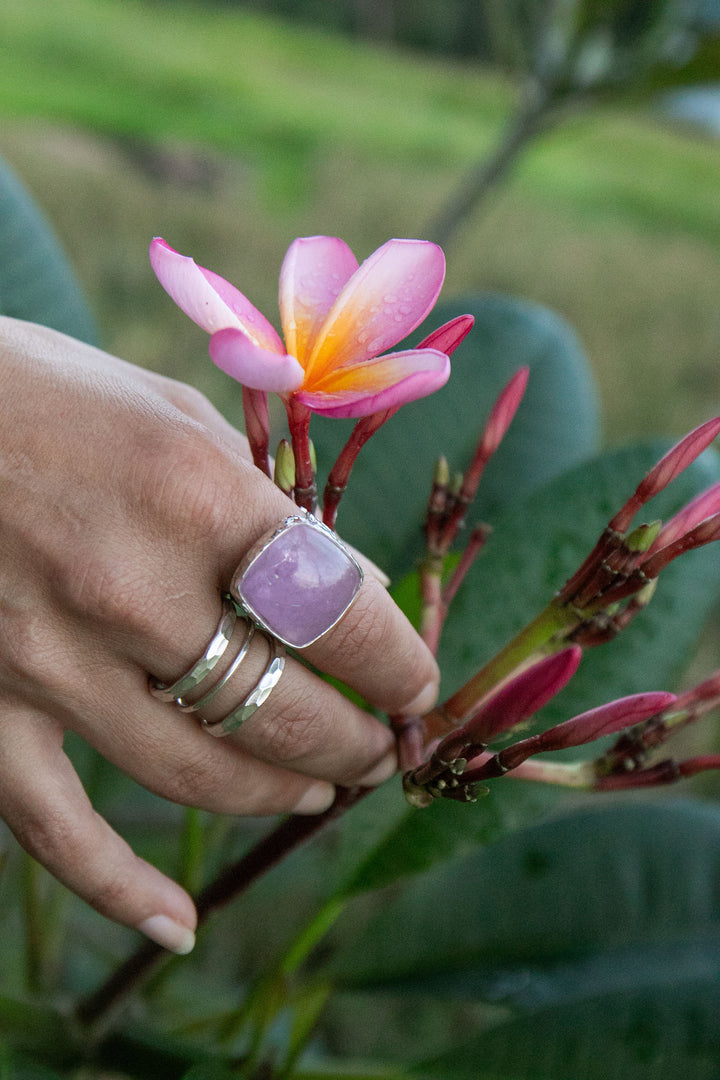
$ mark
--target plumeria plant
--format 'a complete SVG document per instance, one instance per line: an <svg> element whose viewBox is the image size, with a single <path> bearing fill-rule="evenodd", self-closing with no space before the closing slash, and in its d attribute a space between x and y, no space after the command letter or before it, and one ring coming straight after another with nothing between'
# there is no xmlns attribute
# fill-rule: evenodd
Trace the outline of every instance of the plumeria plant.
<svg viewBox="0 0 720 1080"><path fill-rule="evenodd" d="M446 262L439 246L419 240L390 240L360 265L342 239L317 235L292 242L280 271L280 334L237 287L156 238L149 249L154 274L179 307L208 334L211 360L241 386L245 425L255 465L294 499L394 573L393 591L441 662L442 703L423 716L386 718L396 734L401 775L378 790L343 789L322 816L286 818L265 832L236 836L232 826L187 810L178 844L185 882L195 881L200 927L208 924L193 958L172 959L150 941L115 964L107 955L98 965L98 985L74 1006L68 1028L43 1013L45 1059L56 1062L85 1039L92 1062L136 1076L266 1080L372 1077L378 1080L595 1080L609 1065L618 1080L685 1075L710 1080L720 1056L717 1022L720 919L717 892L720 810L712 801L638 802L606 793L664 785L720 769L710 718L720 710L720 672L678 687L683 667L720 592L720 466L711 445L720 433L720 418L707 420L669 449L656 444L597 454L593 394L582 352L567 327L541 308L496 296L468 297L437 315ZM287 430L271 438L268 394L278 394L287 414ZM261 930L257 954L236 921ZM157 1048L158 1019L170 1042ZM708 718L702 744L689 739Z"/></svg>
<svg viewBox="0 0 720 1080"><path fill-rule="evenodd" d="M155 237L150 248L150 261L163 287L190 318L211 334L209 350L213 362L243 385L247 429L256 465L270 476L267 392L278 393L285 404L292 444L293 479L282 484L301 507L317 512L317 483L309 435L310 415L361 419L329 473L321 511L326 525L335 526L339 501L360 448L402 405L440 389L450 376L450 356L473 327L472 314L459 315L429 334L416 347L385 354L418 327L435 305L446 273L444 256L438 245L418 240L390 240L360 265L340 238L317 236L294 240L285 258L280 275L279 301L284 343L264 316L233 285ZM663 456L609 522L591 552L535 619L450 698L426 716L413 720L389 718L396 726L406 794L419 807L438 797L473 801L475 781L521 770L523 777L572 784L594 786L587 773L566 766L564 773L526 760L540 752L581 745L669 712L676 698L663 693L642 694L612 702L492 754L487 744L527 721L564 687L579 665L583 649L610 639L624 629L650 601L660 572L679 555L720 538L720 484L711 485L664 524L658 520L629 529L637 513L711 444L720 431L720 416L696 428ZM507 432L525 392L529 371L521 366L496 399L469 466L453 488L444 458L436 466L425 521L427 556L420 565L421 632L436 653L451 601L487 537L487 527L475 528L448 583L443 586L446 561L459 535L487 464ZM720 765L720 754L654 773L657 782ZM637 766L636 757L615 764L614 771ZM285 467L287 450L278 454Z"/></svg>
<svg viewBox="0 0 720 1080"><path fill-rule="evenodd" d="M223 1030L239 1052L240 1076L341 1075L339 1071L306 1071L298 1064L332 983L297 980L299 972L356 894L452 858L497 830L473 824L498 797L497 779L526 793L505 798L522 820L528 786L556 792L566 787L595 792L663 784L720 767L719 753L663 756L665 741L720 706L720 678L717 674L677 696L657 687L653 663L639 664L644 689L607 700L605 680L593 681L593 705L576 711L558 704L553 722L541 721L574 680L589 651L612 641L647 614L660 574L679 556L720 539L720 490L716 462L704 453L720 432L720 417L704 423L659 457L603 528L594 546L549 588L545 605L426 716L388 719L397 736L403 783L369 798L366 790L341 790L332 809L318 818L286 818L201 891L197 900L201 923L362 800L363 830L371 818L380 838L357 852L357 860L274 967L259 974ZM156 238L149 249L153 269L165 289L188 316L210 335L209 354L216 365L241 384L246 427L256 467L271 476L268 393L278 394L286 409L289 439L282 438L275 454L274 480L298 503L335 528L340 503L361 449L401 407L440 390L449 379L450 358L472 329L473 313L457 313L410 346L403 344L434 308L444 279L444 256L436 245L416 240L389 240L360 266L344 241L318 235L293 241L280 273L280 311L283 339L239 289ZM482 652L483 602L473 598L472 571L493 549L492 529L485 521L465 526L486 470L497 456L536 373L522 363L498 392L463 472L453 477L443 455L435 461L424 512L424 551L397 594L414 613L422 636L443 659L442 643L460 598L479 608L471 633L464 612L463 652ZM161 950L147 943L78 1009L82 1024L97 1025L160 959ZM317 464L309 426L312 416L355 422L328 468L322 497L318 497ZM447 1053L437 1061L371 1075L496 1076ZM339 967L338 982L380 984L399 976L385 956L377 961L369 975L362 961ZM636 524L639 511L694 470L696 474L665 522L653 516ZM426 928L420 967L429 964L451 925L461 948L464 936L462 922L436 913L438 933ZM441 804L457 810L441 817L431 843L414 822L419 810L433 818ZM291 1037L280 1048L273 1033L284 1015L294 1017ZM706 572L701 570L705 589L717 593L720 575ZM581 485L592 495L593 480L585 466ZM411 809L398 819L401 789ZM472 303L487 322L487 300ZM532 512L526 504L524 526L533 530ZM589 753L573 759L575 748L589 746ZM568 506L556 503L552 509L562 517ZM599 881L607 866L591 868ZM673 593L694 592L676 583ZM439 423L431 433L442 441Z"/></svg>

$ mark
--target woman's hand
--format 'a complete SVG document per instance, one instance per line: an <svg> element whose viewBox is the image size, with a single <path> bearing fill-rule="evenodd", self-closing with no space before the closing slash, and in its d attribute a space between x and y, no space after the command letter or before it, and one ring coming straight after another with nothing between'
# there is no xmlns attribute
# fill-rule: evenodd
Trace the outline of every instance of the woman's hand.
<svg viewBox="0 0 720 1080"><path fill-rule="evenodd" d="M145 787L175 802L229 814L319 813L332 803L335 785L377 784L395 769L394 742L388 729L292 657L271 696L238 732L221 741L210 737L193 717L149 694L149 675L171 684L202 655L219 622L222 593L246 550L295 507L252 463L244 440L197 391L130 365L48 329L0 317L0 813L22 845L64 883L109 918L137 928L175 952L192 948L196 911L184 890L136 855L93 809L63 749L64 731L73 730ZM329 634L302 652L315 667L338 678L380 709L397 713L423 712L434 703L439 673L431 655L375 577L367 574L355 604ZM212 722L233 709L256 683L267 662L267 645L257 633L247 657L203 715Z"/></svg>

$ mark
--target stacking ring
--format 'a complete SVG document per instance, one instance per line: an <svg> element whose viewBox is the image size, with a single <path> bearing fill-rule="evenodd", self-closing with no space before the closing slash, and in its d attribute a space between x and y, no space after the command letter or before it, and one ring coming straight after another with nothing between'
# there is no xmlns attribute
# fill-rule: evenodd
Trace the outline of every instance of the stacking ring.
<svg viewBox="0 0 720 1080"><path fill-rule="evenodd" d="M176 697L175 702L182 712L197 712L211 702L216 695L226 684L239 667L246 656L255 631L254 624L246 621L247 630L246 635L241 647L225 673L211 689L198 700L190 705L180 697Z"/></svg>
<svg viewBox="0 0 720 1080"><path fill-rule="evenodd" d="M183 675L170 685L151 677L149 686L150 692L156 697L164 701L176 701L199 685L212 671L225 652L231 639L237 618L237 608L229 598L224 598L221 618L217 630L200 659Z"/></svg>
<svg viewBox="0 0 720 1080"><path fill-rule="evenodd" d="M208 733L216 737L223 737L235 731L256 712L267 699L282 675L286 659L283 644L273 637L267 637L270 647L270 656L269 661L259 681L241 704L219 721L212 723L201 717L201 724Z"/></svg>

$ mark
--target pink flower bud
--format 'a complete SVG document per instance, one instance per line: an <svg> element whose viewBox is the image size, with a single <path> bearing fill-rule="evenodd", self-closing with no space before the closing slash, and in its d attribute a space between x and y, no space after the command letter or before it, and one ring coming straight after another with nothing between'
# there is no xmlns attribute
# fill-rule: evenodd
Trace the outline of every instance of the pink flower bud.
<svg viewBox="0 0 720 1080"><path fill-rule="evenodd" d="M666 709L676 700L674 695L662 692L649 692L622 698L581 714L542 733L521 741L499 753L498 760L504 771L511 770L534 754L568 748L581 745L635 724Z"/></svg>
<svg viewBox="0 0 720 1080"><path fill-rule="evenodd" d="M671 448L649 472L629 499L609 524L609 528L623 534L640 507L661 491L705 450L720 432L720 417L716 417L697 427Z"/></svg>
<svg viewBox="0 0 720 1080"><path fill-rule="evenodd" d="M640 722L669 708L676 700L675 695L664 692L647 692L621 698L583 713L525 741L536 743L537 747L533 752L563 749L581 745Z"/></svg>
<svg viewBox="0 0 720 1080"><path fill-rule="evenodd" d="M474 317L469 314L464 314L449 321L429 334L416 348L421 349L436 349L449 357L461 343L473 327Z"/></svg>
<svg viewBox="0 0 720 1080"><path fill-rule="evenodd" d="M582 648L574 645L535 664L515 677L483 704L477 712L461 729L471 743L486 744L498 735L530 717L547 703L567 684L578 668L582 655Z"/></svg>
<svg viewBox="0 0 720 1080"><path fill-rule="evenodd" d="M680 555L688 551L720 539L720 512L706 519L668 545L655 552L641 566L642 573L646 579L654 578L673 560Z"/></svg>
<svg viewBox="0 0 720 1080"><path fill-rule="evenodd" d="M660 549L668 546L681 536L693 529L696 525L720 512L720 482L717 482L688 503L664 525L649 549L649 554L653 554Z"/></svg>
<svg viewBox="0 0 720 1080"><path fill-rule="evenodd" d="M520 368L512 377L498 397L491 411L482 440L482 445L486 461L496 451L507 431L523 398L528 381L530 369L526 366Z"/></svg>

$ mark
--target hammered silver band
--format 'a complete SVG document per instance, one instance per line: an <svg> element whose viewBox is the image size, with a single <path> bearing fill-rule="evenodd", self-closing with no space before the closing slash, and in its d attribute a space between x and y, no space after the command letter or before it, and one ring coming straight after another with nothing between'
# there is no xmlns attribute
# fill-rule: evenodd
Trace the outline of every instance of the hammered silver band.
<svg viewBox="0 0 720 1080"><path fill-rule="evenodd" d="M202 656L178 679L168 684L150 676L149 691L162 701L171 702L182 712L197 713L211 702L237 671L247 655L257 629L255 623L242 614L239 620L246 629L245 637L228 668L212 687L194 701L188 701L186 695L197 689L212 672L228 648L238 621L238 607L231 597L223 597L222 614L216 631ZM238 706L220 720L211 723L201 716L197 717L202 727L215 737L223 737L235 731L261 707L279 681L285 667L286 655L284 645L273 636L263 631L263 636L268 642L270 650L269 660L259 680Z"/></svg>
<svg viewBox="0 0 720 1080"><path fill-rule="evenodd" d="M220 720L216 722L209 722L200 716L201 724L207 732L215 737L224 737L235 731L251 717L263 704L279 681L285 666L286 658L284 645L273 636L264 635L270 645L270 656L266 668L255 686L241 704Z"/></svg>
<svg viewBox="0 0 720 1080"><path fill-rule="evenodd" d="M194 663L190 669L172 684L166 684L150 676L149 689L153 695L161 700L178 702L183 696L195 688L210 674L224 654L230 642L238 615L237 608L231 599L227 597L223 599L222 615L216 631L200 659Z"/></svg>
<svg viewBox="0 0 720 1080"><path fill-rule="evenodd" d="M180 697L174 699L181 712L196 712L209 704L237 670L246 656L255 632L255 625L248 620L243 619L247 629L245 639L240 649L225 673L210 690L194 703L190 704Z"/></svg>

